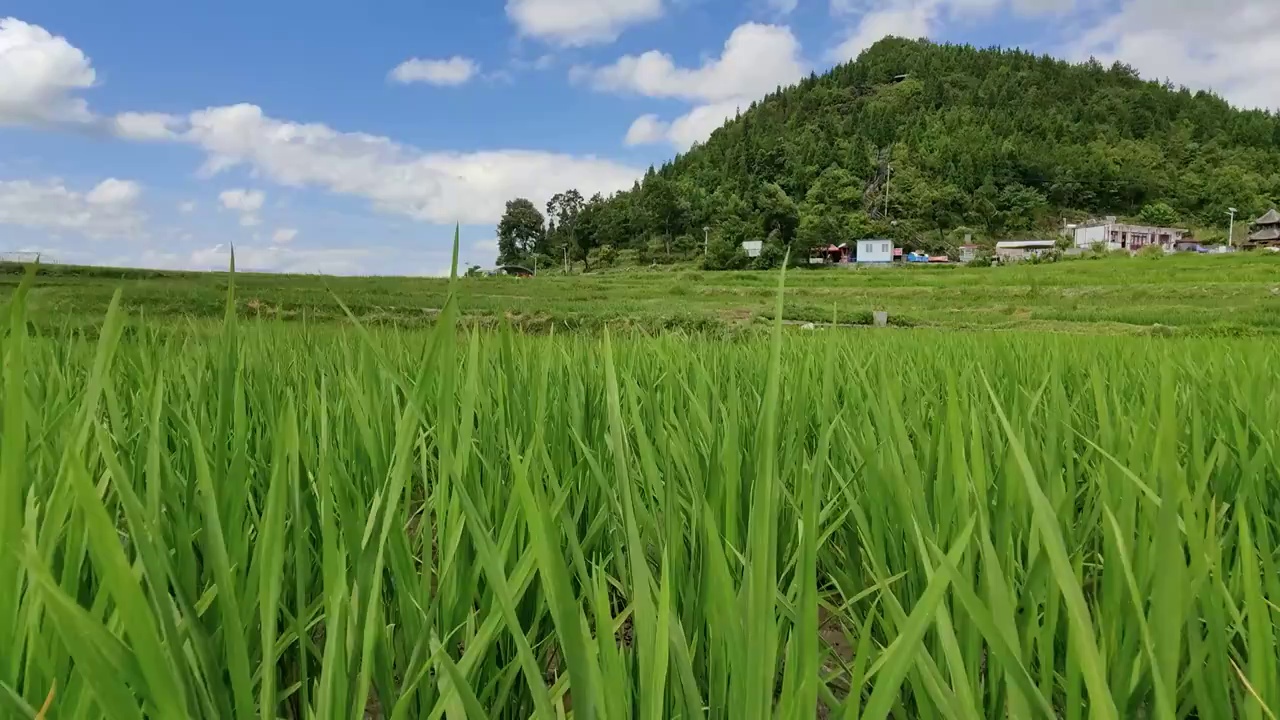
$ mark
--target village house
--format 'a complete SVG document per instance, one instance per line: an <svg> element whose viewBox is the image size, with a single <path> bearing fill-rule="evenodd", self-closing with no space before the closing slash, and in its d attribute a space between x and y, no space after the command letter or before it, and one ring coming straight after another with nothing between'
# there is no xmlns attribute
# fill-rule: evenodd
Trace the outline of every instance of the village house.
<svg viewBox="0 0 1280 720"><path fill-rule="evenodd" d="M1149 245L1156 245L1167 251L1172 252L1177 244L1184 242L1191 234L1187 229L1138 225L1117 222L1115 216L1092 221L1074 228L1074 243L1077 248L1088 249L1100 244L1108 250L1123 250L1135 252Z"/></svg>
<svg viewBox="0 0 1280 720"><path fill-rule="evenodd" d="M1002 263L1011 262L1017 262L1033 256L1039 256L1053 251L1056 247L1056 242L1051 240L1023 240L999 242L996 246L996 256Z"/></svg>
<svg viewBox="0 0 1280 720"><path fill-rule="evenodd" d="M969 263L976 259L980 249L979 245L973 244L965 244L960 246L958 255L960 263Z"/></svg>
<svg viewBox="0 0 1280 720"><path fill-rule="evenodd" d="M1280 249L1280 212L1273 208L1267 213L1255 221L1251 227L1251 233L1243 246L1247 249L1259 249L1263 248Z"/></svg>

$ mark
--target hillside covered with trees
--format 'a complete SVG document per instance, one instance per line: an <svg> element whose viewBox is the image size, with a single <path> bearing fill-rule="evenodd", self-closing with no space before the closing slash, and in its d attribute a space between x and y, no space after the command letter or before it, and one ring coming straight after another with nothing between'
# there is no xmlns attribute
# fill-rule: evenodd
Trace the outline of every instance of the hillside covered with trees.
<svg viewBox="0 0 1280 720"><path fill-rule="evenodd" d="M1073 64L1024 52L887 38L850 63L771 94L716 131L709 140L648 174L629 191L585 200L575 189L556 196L544 212L527 201L513 200L499 230L502 261L520 261L537 252L557 262L566 249L577 261L606 261L618 251L633 250L643 261L701 254L705 227L711 239L711 265L732 264L743 240L766 240L766 265L790 246L793 257L803 257L809 246L886 236L909 248L948 251L966 234L986 240L1051 233L1063 220L1108 214L1197 227L1224 227L1226 207L1237 207L1242 218L1254 217L1280 202L1280 117L1270 112L1237 110L1215 95L1142 79L1128 65Z"/></svg>

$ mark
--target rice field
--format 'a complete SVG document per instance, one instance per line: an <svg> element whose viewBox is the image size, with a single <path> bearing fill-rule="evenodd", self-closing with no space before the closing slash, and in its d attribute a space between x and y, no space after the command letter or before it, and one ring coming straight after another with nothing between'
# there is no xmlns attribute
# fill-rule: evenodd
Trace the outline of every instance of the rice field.
<svg viewBox="0 0 1280 720"><path fill-rule="evenodd" d="M786 332L728 340L686 335L527 336L507 329L461 330L453 299L430 330L345 328L237 318L233 283L222 327L154 325L126 315L118 298L92 332L28 325L21 290L5 308L0 437L0 716L7 718L836 718L1275 718L1280 709L1276 625L1280 618L1280 400L1274 339L1103 338L914 330Z"/></svg>

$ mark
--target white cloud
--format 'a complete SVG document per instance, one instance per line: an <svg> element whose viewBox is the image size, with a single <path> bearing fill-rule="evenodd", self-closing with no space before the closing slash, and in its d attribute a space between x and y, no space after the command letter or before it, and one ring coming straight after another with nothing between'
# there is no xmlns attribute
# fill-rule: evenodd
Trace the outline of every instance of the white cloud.
<svg viewBox="0 0 1280 720"><path fill-rule="evenodd" d="M137 182L108 178L89 191L85 197L86 201L94 205L109 207L121 207L133 204L140 197L141 189Z"/></svg>
<svg viewBox="0 0 1280 720"><path fill-rule="evenodd" d="M460 86L471 80L479 71L478 63L468 58L455 56L447 59L427 59L413 58L402 63L390 72L389 77L392 81L402 84L423 83L439 86Z"/></svg>
<svg viewBox="0 0 1280 720"><path fill-rule="evenodd" d="M141 234L144 218L136 206L141 190L135 182L108 178L86 192L73 191L60 181L54 180L39 182L24 180L0 181L0 223L44 231L69 231L94 239L135 237Z"/></svg>
<svg viewBox="0 0 1280 720"><path fill-rule="evenodd" d="M865 50L883 38L893 36L914 39L933 35L939 12L939 2L928 0L922 2L897 3L864 14L847 38L829 53L829 59L835 62L843 62L855 59Z"/></svg>
<svg viewBox="0 0 1280 720"><path fill-rule="evenodd" d="M998 11L1009 10L1020 16L1036 16L1051 13L1062 13L1078 6L1094 5L1098 0L830 0L830 8L833 15L854 20L842 42L827 53L828 59L838 63L855 59L865 50L880 40L891 36L911 39L936 37L948 22L957 21L971 25L976 21L986 19ZM1183 2L1194 2L1197 0L1173 0ZM1064 23L1062 27L1071 27Z"/></svg>
<svg viewBox="0 0 1280 720"><path fill-rule="evenodd" d="M229 189L219 194L219 200L224 208L244 212L255 212L261 209L265 201L265 194L260 191L251 191L243 189Z"/></svg>
<svg viewBox="0 0 1280 720"><path fill-rule="evenodd" d="M245 104L205 109L191 114L179 139L202 148L209 155L204 168L211 175L239 165L247 166L260 176L289 187L320 187L333 193L367 198L377 209L435 223L496 224L511 197L528 197L538 203L567 188L577 188L587 196L596 192L608 193L629 187L643 171L596 157L521 150L499 150L469 153L444 152L425 153L382 136L337 131L325 125L295 123L268 117L258 106Z"/></svg>
<svg viewBox="0 0 1280 720"><path fill-rule="evenodd" d="M194 212L198 205L193 201L184 201L179 204L178 208L180 212L186 214Z"/></svg>
<svg viewBox="0 0 1280 720"><path fill-rule="evenodd" d="M85 101L74 93L93 86L96 76L88 58L63 37L53 35L41 27L9 17L0 19L0 125L13 124L83 123L92 120Z"/></svg>
<svg viewBox="0 0 1280 720"><path fill-rule="evenodd" d="M1280 26L1280 3L1268 0L1122 0L1100 15L1096 12L1102 5L1091 0L831 0L832 13L856 19L846 39L828 55L836 63L852 59L884 36L935 37L953 23L980 19L1005 10L1024 17L1078 11L1063 23L1066 38L1055 53L1078 62L1094 56L1106 64L1118 60L1136 68L1144 77L1217 92L1237 107L1280 109L1280 44L1275 42L1273 29Z"/></svg>
<svg viewBox="0 0 1280 720"><path fill-rule="evenodd" d="M785 15L794 11L798 5L798 0L767 0L767 4L774 12Z"/></svg>
<svg viewBox="0 0 1280 720"><path fill-rule="evenodd" d="M614 41L627 26L658 19L663 13L662 0L506 0L506 15L517 27L521 35L538 38L564 46L581 46Z"/></svg>
<svg viewBox="0 0 1280 720"><path fill-rule="evenodd" d="M680 68L670 55L652 50L638 56L624 56L611 65L600 68L576 68L571 75L574 80L586 82L597 90L624 93L633 93L656 98L675 98L697 103L688 113L669 122L651 114L640 117L630 127L624 141L628 146L665 140L682 150L705 140L730 117L778 87L793 84L806 74L808 67L802 57L800 44L788 27L748 23L736 28L726 42L719 58L709 59L697 68Z"/></svg>
<svg viewBox="0 0 1280 720"><path fill-rule="evenodd" d="M1280 109L1280 44L1276 41L1274 29L1280 26L1280 4L1272 0L1219 0L1211 4L1195 0L1129 0L1116 12L1102 19L1068 45L1064 53L1077 60L1093 56L1107 63L1118 59L1138 69L1145 78L1170 81L1198 89L1211 89L1240 107Z"/></svg>
<svg viewBox="0 0 1280 720"><path fill-rule="evenodd" d="M666 139L670 128L670 124L661 120L656 114L648 114L635 119L629 129L623 142L628 146L658 143Z"/></svg>
<svg viewBox="0 0 1280 720"><path fill-rule="evenodd" d="M112 129L115 134L126 139L137 140L162 140L173 139L177 138L176 129L182 125L182 118L167 113L152 113L126 112L117 115L111 119Z"/></svg>
<svg viewBox="0 0 1280 720"><path fill-rule="evenodd" d="M274 232L272 240L276 245L286 245L292 242L298 236L298 230L294 228L279 228Z"/></svg>
<svg viewBox="0 0 1280 720"><path fill-rule="evenodd" d="M243 227L256 227L262 222L258 214L266 200L263 192L240 189L229 189L219 194L219 200L223 208L240 213L239 224Z"/></svg>
<svg viewBox="0 0 1280 720"><path fill-rule="evenodd" d="M749 101L743 100L731 100L697 106L688 113L672 121L667 137L673 145L679 149L686 149L697 143L705 141L716 130L723 126L727 120L735 117L739 111L749 106Z"/></svg>
<svg viewBox="0 0 1280 720"><path fill-rule="evenodd" d="M680 68L670 55L654 50L638 56L624 56L611 65L585 72L590 84L597 90L635 93L654 98L677 98L694 101L713 102L742 97L757 98L783 85L793 84L809 70L801 57L800 44L788 27L748 23L736 28L725 43L721 56L695 68Z"/></svg>
<svg viewBox="0 0 1280 720"><path fill-rule="evenodd" d="M238 245L234 248L237 270L249 272L308 273L344 275L362 274L374 250L359 248L315 249L299 249L270 245ZM178 261L184 267L200 270L226 270L230 265L231 247L221 244L216 246L194 250L185 261Z"/></svg>

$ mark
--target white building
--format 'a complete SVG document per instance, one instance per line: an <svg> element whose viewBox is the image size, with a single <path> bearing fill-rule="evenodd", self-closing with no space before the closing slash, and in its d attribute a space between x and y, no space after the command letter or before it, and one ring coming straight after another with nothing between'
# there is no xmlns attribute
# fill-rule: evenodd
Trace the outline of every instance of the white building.
<svg viewBox="0 0 1280 720"><path fill-rule="evenodd" d="M1183 241L1191 233L1185 229L1135 225L1117 222L1116 217L1108 217L1101 220L1092 221L1074 229L1074 243L1077 248L1088 249L1100 244L1108 250L1121 250L1136 251L1148 245L1157 245L1170 252L1174 250L1176 244Z"/></svg>
<svg viewBox="0 0 1280 720"><path fill-rule="evenodd" d="M857 242L856 262L860 264L891 264L893 260L893 242L885 239L864 239Z"/></svg>

